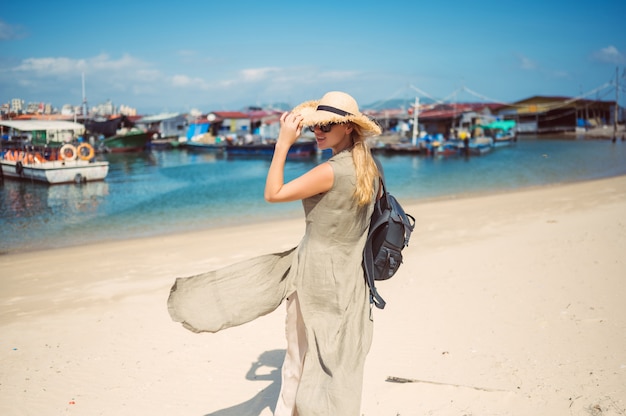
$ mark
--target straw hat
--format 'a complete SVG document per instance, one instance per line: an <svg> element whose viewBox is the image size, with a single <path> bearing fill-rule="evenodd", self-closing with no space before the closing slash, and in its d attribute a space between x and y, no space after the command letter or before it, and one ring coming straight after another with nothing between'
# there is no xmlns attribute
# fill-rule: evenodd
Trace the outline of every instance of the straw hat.
<svg viewBox="0 0 626 416"><path fill-rule="evenodd" d="M360 112L356 100L345 92L333 91L327 93L319 100L314 100L305 102L295 107L292 111L303 115L303 126L323 125L333 123L351 122L360 126L364 136L381 135L381 128L372 120L368 117Z"/></svg>

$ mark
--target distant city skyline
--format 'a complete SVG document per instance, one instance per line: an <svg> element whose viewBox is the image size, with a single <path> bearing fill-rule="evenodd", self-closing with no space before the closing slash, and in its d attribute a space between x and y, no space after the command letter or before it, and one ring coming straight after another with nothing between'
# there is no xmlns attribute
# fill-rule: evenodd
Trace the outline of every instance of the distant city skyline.
<svg viewBox="0 0 626 416"><path fill-rule="evenodd" d="M626 2L601 1L587 7L560 0L549 2L532 0L513 6L494 1L467 2L459 1L420 3L362 1L358 3L319 0L315 4L279 1L270 3L245 0L235 3L186 2L181 4L156 0L148 4L114 1L60 8L56 3L33 0L27 9L16 1L3 5L0 21L0 104L16 99L53 104L57 109L66 104L82 106L82 73L85 78L85 96L90 107L110 101L135 108L142 114L176 112L232 110L254 105L285 103L291 107L305 100L320 98L327 90L343 90L353 95L362 106L380 100L421 96L440 100L513 102L536 95L584 97L589 99L615 100L616 71L621 105L626 104L626 31L623 24Z"/></svg>
<svg viewBox="0 0 626 416"><path fill-rule="evenodd" d="M105 102L96 104L85 102L78 105L66 104L61 106L57 106L52 103L48 103L40 101L33 101L27 102L18 98L14 98L5 103L0 103L0 109L4 112L16 112L29 114L33 113L46 114L81 114L86 111L87 115L93 113L103 115L119 114L132 115L136 115L138 111L134 108L123 104L117 105L110 100Z"/></svg>

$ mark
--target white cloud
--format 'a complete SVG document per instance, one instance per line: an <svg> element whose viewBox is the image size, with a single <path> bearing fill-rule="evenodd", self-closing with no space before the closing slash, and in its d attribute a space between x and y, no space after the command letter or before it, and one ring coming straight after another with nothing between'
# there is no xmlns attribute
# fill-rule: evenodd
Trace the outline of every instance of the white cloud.
<svg viewBox="0 0 626 416"><path fill-rule="evenodd" d="M170 78L170 85L178 92L183 92L183 90L194 92L194 93L200 91L204 92L218 89L218 87L222 87L219 82L214 81L210 82L201 77L193 77L186 75L182 75L178 74L180 75L175 75Z"/></svg>
<svg viewBox="0 0 626 416"><path fill-rule="evenodd" d="M193 82L191 78L185 75L174 75L171 80L173 86L181 87L185 87L191 85Z"/></svg>
<svg viewBox="0 0 626 416"><path fill-rule="evenodd" d="M527 57L521 54L517 54L517 58L519 61L520 68L524 70L535 70L539 67L538 66L534 61Z"/></svg>
<svg viewBox="0 0 626 416"><path fill-rule="evenodd" d="M177 87L188 87L192 86L193 87L202 89L206 88L207 84L205 80L201 78L197 77L190 77L186 75L176 75L171 78L171 82L172 86Z"/></svg>
<svg viewBox="0 0 626 416"><path fill-rule="evenodd" d="M142 68L147 65L147 64L127 54L122 55L121 59L111 59L108 54L101 54L86 61L86 65L91 69L102 71L135 69Z"/></svg>
<svg viewBox="0 0 626 416"><path fill-rule="evenodd" d="M611 45L596 51L592 54L592 58L597 61L605 63L618 64L626 64L626 54L622 53L614 46Z"/></svg>
<svg viewBox="0 0 626 416"><path fill-rule="evenodd" d="M40 77L47 76L57 76L68 75L73 76L81 72L106 72L110 74L113 71L138 71L148 65L126 54L118 59L111 59L109 55L105 54L101 54L94 57L81 59L76 59L63 57L30 58L22 60L22 63L13 69L18 72L27 72Z"/></svg>
<svg viewBox="0 0 626 416"><path fill-rule="evenodd" d="M338 71L328 71L320 73L320 78L331 80L348 80L353 79L359 75L359 73L355 71L342 71L336 70Z"/></svg>
<svg viewBox="0 0 626 416"><path fill-rule="evenodd" d="M191 88L204 91L211 90L225 90L244 83L261 85L262 84L270 84L283 77L284 70L280 68L267 67L265 68L250 68L241 70L237 73L235 78L222 78L216 77L210 82L200 77L195 77L184 74L178 74L171 77L171 85L178 88Z"/></svg>
<svg viewBox="0 0 626 416"><path fill-rule="evenodd" d="M260 81L268 78L282 71L280 68L270 67L266 67L264 68L258 68L244 69L240 71L241 76L243 81L247 82L251 82Z"/></svg>
<svg viewBox="0 0 626 416"><path fill-rule="evenodd" d="M20 72L29 72L34 74L32 75L43 76L65 74L69 72L75 73L76 72L75 68L77 64L77 61L67 58L29 58L22 61L22 63L13 70Z"/></svg>
<svg viewBox="0 0 626 416"><path fill-rule="evenodd" d="M99 103L106 99L140 108L154 107L156 103L183 106L219 105L226 108L248 100L252 97L256 99L301 101L300 97L315 97L324 89L347 88L363 81L363 74L357 71L328 69L324 70L312 65L289 67L264 67L237 69L227 66L211 65L203 67L184 65L185 69L169 71L166 67L160 68L156 63L144 61L130 54L112 56L104 52L94 56L78 58L66 57L32 57L21 61L18 65L7 68L7 76L0 85L20 85L23 90L31 90L36 100L52 101L56 105L81 98L81 73L85 74L86 94L90 103ZM184 60L194 55L189 50L178 55ZM55 96L63 98L46 98Z"/></svg>
<svg viewBox="0 0 626 416"><path fill-rule="evenodd" d="M542 75L547 78L555 78L566 79L570 77L570 73L568 71L557 69L551 69L547 67L543 64L541 65L535 61L524 55L517 53L516 57L518 61L518 68L527 71Z"/></svg>
<svg viewBox="0 0 626 416"><path fill-rule="evenodd" d="M235 82L242 82L272 85L279 88L286 86L289 88L297 88L299 84L307 83L305 84L317 83L324 84L328 82L351 80L357 79L361 74L356 71L333 70L327 71L322 71L318 68L312 67L293 67L287 68L269 67L263 68L250 68L239 71L240 80Z"/></svg>

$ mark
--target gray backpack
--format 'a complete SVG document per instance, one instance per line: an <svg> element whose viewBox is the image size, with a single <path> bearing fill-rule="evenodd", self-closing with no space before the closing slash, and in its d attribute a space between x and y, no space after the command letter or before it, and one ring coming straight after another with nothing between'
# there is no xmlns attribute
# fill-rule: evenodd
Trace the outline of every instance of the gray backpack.
<svg viewBox="0 0 626 416"><path fill-rule="evenodd" d="M370 226L363 254L363 267L370 292L370 300L378 309L383 309L386 303L379 294L375 286L375 281L389 279L396 273L402 262L402 250L407 246L415 224L414 217L406 213L394 196L388 193L386 189L383 170L379 161L374 158L380 173L380 182L382 189L382 196L374 203L374 210L370 222Z"/></svg>

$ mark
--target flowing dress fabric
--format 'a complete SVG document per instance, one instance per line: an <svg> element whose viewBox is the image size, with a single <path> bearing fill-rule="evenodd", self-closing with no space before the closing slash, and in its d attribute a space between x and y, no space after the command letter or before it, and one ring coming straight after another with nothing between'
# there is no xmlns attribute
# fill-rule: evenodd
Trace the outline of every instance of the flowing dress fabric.
<svg viewBox="0 0 626 416"><path fill-rule="evenodd" d="M344 151L328 159L334 171L334 184L328 192L305 199L303 203L306 220L306 232L298 247L286 252L261 256L215 271L187 278L178 278L171 291L168 306L173 320L196 332L214 332L228 327L242 324L272 311L290 294L297 292L300 308L306 331L307 350L296 394L295 405L298 416L329 415L356 416L360 414L362 383L364 363L371 344L373 326L370 316L369 296L362 268L362 253L366 238L373 206L359 207L352 196L357 182L351 151Z"/></svg>

